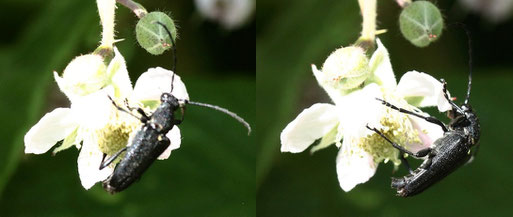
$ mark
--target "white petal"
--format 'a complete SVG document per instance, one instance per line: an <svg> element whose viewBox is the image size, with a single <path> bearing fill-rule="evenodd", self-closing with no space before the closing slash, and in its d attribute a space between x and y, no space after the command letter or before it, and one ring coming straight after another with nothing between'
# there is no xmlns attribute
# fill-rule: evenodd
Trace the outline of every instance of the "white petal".
<svg viewBox="0 0 513 217"><path fill-rule="evenodd" d="M30 129L27 133L24 138L25 148L25 153L29 153L40 154L46 152L59 141L62 140L76 129L78 125L76 121L73 116L73 112L68 108L57 108L51 112L44 115L39 122Z"/></svg>
<svg viewBox="0 0 513 217"><path fill-rule="evenodd" d="M334 102L338 101L339 100L344 97L345 93L346 92L342 90L338 90L334 89L331 85L327 84L326 79L327 79L325 75L322 71L318 70L316 66L313 64L312 63L311 67L314 75L320 87L321 86L323 88L332 100Z"/></svg>
<svg viewBox="0 0 513 217"><path fill-rule="evenodd" d="M444 133L441 127L435 124L428 122L423 119L413 116L410 115L409 118L411 122L413 127L419 133L419 137L423 143L419 144L407 144L407 149L413 152L416 152L420 150L431 146L438 138L442 137Z"/></svg>
<svg viewBox="0 0 513 217"><path fill-rule="evenodd" d="M67 84L65 79L59 76L57 72L55 71L52 73L54 74L54 78L58 86L61 91L62 92L66 95L69 100L71 101L74 96L75 98L75 96L71 91L67 91Z"/></svg>
<svg viewBox="0 0 513 217"><path fill-rule="evenodd" d="M397 86L396 80L391 64L388 51L379 39L376 39L378 47L372 56L369 64L370 66L371 72L373 72L376 77L378 77L381 82L381 86L387 89L392 90Z"/></svg>
<svg viewBox="0 0 513 217"><path fill-rule="evenodd" d="M409 97L410 99L419 97L420 100L412 105L419 107L437 106L439 111L443 112L451 109L451 105L449 103L445 98L443 92L443 87L441 82L429 75L425 73L414 71L410 71L403 75L398 85L395 93L409 101L408 100Z"/></svg>
<svg viewBox="0 0 513 217"><path fill-rule="evenodd" d="M108 97L109 96L113 97L114 93L113 87L108 87L96 92L83 97L74 98L74 100L72 103L71 108L76 115L77 113L77 120L81 126L90 129L97 129L103 127L110 119L111 111L116 109L113 105L111 101Z"/></svg>
<svg viewBox="0 0 513 217"><path fill-rule="evenodd" d="M312 154L317 151L328 147L335 143L335 144L339 144L337 143L342 140L341 139L337 139L338 133L339 135L339 130L338 126L336 126L331 130L327 133L327 134L323 136L319 143L310 149L310 153L312 153Z"/></svg>
<svg viewBox="0 0 513 217"><path fill-rule="evenodd" d="M171 88L171 83L172 77L174 73L172 71L159 67L155 68L151 68L146 72L141 75L136 82L134 89L133 98L138 101L153 100L160 101L161 94L165 92L169 92ZM181 76L175 75L173 85L173 89L172 94L178 99L189 99L189 97L185 86L180 77Z"/></svg>
<svg viewBox="0 0 513 217"><path fill-rule="evenodd" d="M312 71L316 79L320 86L323 86L325 79L324 74L319 70L318 69L316 66L317 65L311 64Z"/></svg>
<svg viewBox="0 0 513 217"><path fill-rule="evenodd" d="M281 149L282 152L287 152L296 153L304 151L307 148L316 140L327 134L339 122L336 110L334 105L328 104L318 103L304 110L290 123L286 127L281 133L280 138L282 144Z"/></svg>
<svg viewBox="0 0 513 217"><path fill-rule="evenodd" d="M107 71L108 76L110 77L113 85L115 89L115 95L112 97L118 98L122 98L120 99L127 98L131 95L132 91L132 86L129 75L127 69L124 57L120 53L116 47L114 47L115 56L114 57L109 64Z"/></svg>
<svg viewBox="0 0 513 217"><path fill-rule="evenodd" d="M366 128L366 125L377 127L381 126L380 122L386 107L383 106L376 98L382 99L383 95L380 88L377 84L373 83L368 85L361 90L356 91L346 96L341 100L337 102L337 113L340 114L340 127L344 128L344 134L361 137L373 133Z"/></svg>
<svg viewBox="0 0 513 217"><path fill-rule="evenodd" d="M169 131L166 135L167 139L168 137L170 141L170 146L157 158L160 160L168 159L172 151L179 148L181 143L181 136L179 128L176 126L174 126L171 131Z"/></svg>
<svg viewBox="0 0 513 217"><path fill-rule="evenodd" d="M362 150L358 149L351 144L351 140L346 137L340 150L337 156L336 162L337 174L340 186L343 190L347 192L354 188L358 184L366 182L374 175L377 168L377 164L375 163L371 155L366 152Z"/></svg>
<svg viewBox="0 0 513 217"><path fill-rule="evenodd" d="M89 136L83 139L83 145L81 150L77 161L78 167L79 177L84 188L87 189L91 188L97 182L105 180L113 171L113 167L111 166L106 167L101 170L99 170L100 165L103 157L103 153L99 150L98 146L94 140Z"/></svg>

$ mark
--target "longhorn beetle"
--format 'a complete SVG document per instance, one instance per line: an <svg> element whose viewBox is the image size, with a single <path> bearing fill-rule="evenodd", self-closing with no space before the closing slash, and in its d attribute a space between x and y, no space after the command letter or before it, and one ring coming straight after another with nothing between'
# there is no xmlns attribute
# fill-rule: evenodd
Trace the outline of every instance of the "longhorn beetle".
<svg viewBox="0 0 513 217"><path fill-rule="evenodd" d="M460 106L456 105L448 96L446 87L447 83L442 79L444 97L450 104L452 108L448 112L448 116L451 120L447 126L439 120L434 117L422 115L405 109L399 108L381 99L377 99L385 106L403 113L421 118L428 122L435 124L441 127L444 132L443 136L435 141L431 146L414 153L406 149L389 139L381 132L375 128L367 126L367 128L377 133L393 146L400 151L400 159L409 171L410 174L400 178L392 178L391 186L397 190L398 196L406 197L413 196L420 193L447 176L465 163L470 161L477 152L479 147L480 129L479 121L469 102L471 88L472 72L472 55L470 34L468 30L463 27L468 37L469 55L469 73L467 94L464 103ZM408 163L404 157L404 152L416 158L427 157L423 162L416 170L412 171ZM476 146L472 152L471 149L474 146Z"/></svg>
<svg viewBox="0 0 513 217"><path fill-rule="evenodd" d="M170 144L170 140L165 136L175 125L179 125L183 121L185 109L185 105L189 104L211 108L226 113L244 125L248 130L248 136L251 131L249 124L236 114L225 109L217 106L204 103L195 102L184 99L178 99L171 94L173 88L174 76L176 72L176 49L174 40L168 28L162 22L155 22L165 29L171 40L173 51L173 58L174 62L172 79L171 84L171 91L168 93L162 93L160 100L161 102L157 109L151 115L147 115L141 108L131 108L127 106L129 110L136 110L142 117L138 117L130 112L119 106L109 97L115 107L119 110L127 113L140 119L143 124L139 131L134 136L130 146L124 147L106 160L105 155L100 166L100 170L111 164L116 159L126 150L126 154L116 166L113 172L107 179L103 181L103 188L107 191L112 194L122 191L131 185L134 181L138 180L154 161L167 149ZM179 108L181 111L181 118L177 119L174 114Z"/></svg>

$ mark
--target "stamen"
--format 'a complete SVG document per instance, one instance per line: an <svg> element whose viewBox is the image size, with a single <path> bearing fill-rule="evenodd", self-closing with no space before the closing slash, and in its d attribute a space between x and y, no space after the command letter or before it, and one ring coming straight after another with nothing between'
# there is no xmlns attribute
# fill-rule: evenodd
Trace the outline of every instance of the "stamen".
<svg viewBox="0 0 513 217"><path fill-rule="evenodd" d="M419 133L413 127L407 115L386 107L385 114L380 122L383 127L380 131L387 137L401 146L405 147L406 144L421 143ZM368 136L360 139L358 146L373 156L374 161L378 163L382 161L388 162L390 160L396 165L402 163L398 157L399 151L396 149L388 142L379 135L375 133L373 133Z"/></svg>

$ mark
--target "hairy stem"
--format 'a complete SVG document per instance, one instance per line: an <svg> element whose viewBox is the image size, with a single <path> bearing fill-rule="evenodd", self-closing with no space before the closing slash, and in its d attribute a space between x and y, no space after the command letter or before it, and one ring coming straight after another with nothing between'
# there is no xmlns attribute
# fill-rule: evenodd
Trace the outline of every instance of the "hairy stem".
<svg viewBox="0 0 513 217"><path fill-rule="evenodd" d="M102 37L101 44L106 47L108 48L112 48L114 41L114 27L115 5L115 1L113 0L97 0L97 5L101 21L102 27Z"/></svg>
<svg viewBox="0 0 513 217"><path fill-rule="evenodd" d="M358 0L360 7L363 20L362 26L362 30L360 38L358 40L362 46L366 49L373 46L374 44L375 37L376 33L376 20L377 14L376 10L377 6L377 0Z"/></svg>

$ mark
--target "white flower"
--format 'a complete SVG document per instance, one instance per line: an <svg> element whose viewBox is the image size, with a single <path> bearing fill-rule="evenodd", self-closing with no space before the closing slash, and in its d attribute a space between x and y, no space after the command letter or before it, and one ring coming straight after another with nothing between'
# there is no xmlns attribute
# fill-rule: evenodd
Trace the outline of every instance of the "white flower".
<svg viewBox="0 0 513 217"><path fill-rule="evenodd" d="M195 0L196 5L201 15L208 19L218 22L225 28L229 30L238 28L247 22L254 12L255 8L256 0Z"/></svg>
<svg viewBox="0 0 513 217"><path fill-rule="evenodd" d="M124 58L114 46L115 55L107 67L103 65L103 59L93 54L78 57L67 66L61 78L54 72L55 78L61 91L71 100L71 108L58 108L44 115L42 119L28 131L24 138L25 146L25 153L41 154L46 152L58 142L63 141L61 145L55 149L53 153L74 146L81 149L78 159L78 170L81 182L84 188L89 189L97 182L104 180L113 172L114 164L101 170L99 168L104 153L111 155L121 148L130 144L130 139L141 125L140 120L128 114L118 111L113 105L108 96L112 97L118 105L124 106L124 99L151 112L160 102L160 93L170 91L171 79L173 72L160 68L153 68L142 74L136 83L133 90L128 74ZM164 159L168 158L172 150L177 149L181 141L179 128L175 126L166 136L170 139L171 145L158 159ZM185 86L179 76L175 76L173 94L179 99L189 99Z"/></svg>
<svg viewBox="0 0 513 217"><path fill-rule="evenodd" d="M489 21L495 23L499 23L505 21L511 17L511 13L513 9L513 0L459 0L460 4L466 9L480 14Z"/></svg>
<svg viewBox="0 0 513 217"><path fill-rule="evenodd" d="M396 165L400 164L398 157L399 152L377 134L367 129L367 125L378 129L395 142L414 152L430 145L443 134L442 128L419 118L404 114L383 105L376 98L383 99L398 107L426 115L415 107L438 106L439 111L446 111L450 109L450 105L444 97L441 83L427 74L414 71L407 72L397 85L392 69L388 53L382 43L377 39L378 48L367 62L361 58L348 58L360 55L353 53L359 51L352 49L353 54L340 55L341 51L335 51L325 62L321 71L312 65L313 72L318 82L333 100L334 104L318 103L302 111L281 133L281 151L295 153L304 151L317 140L321 139L319 143L311 149L312 153L335 143L340 149L336 160L338 177L341 188L345 191L349 191L358 184L363 183L373 176L379 163L391 161ZM340 81L348 71L357 71L368 68L369 72L366 81L357 79L359 86L350 90L333 85L333 81ZM338 58L347 58L342 60L333 60L333 55L338 55ZM363 62L357 63L346 63L350 60ZM340 74L333 73L337 70L331 67L339 68ZM337 65L332 62L344 63ZM366 73L355 73L361 75Z"/></svg>

